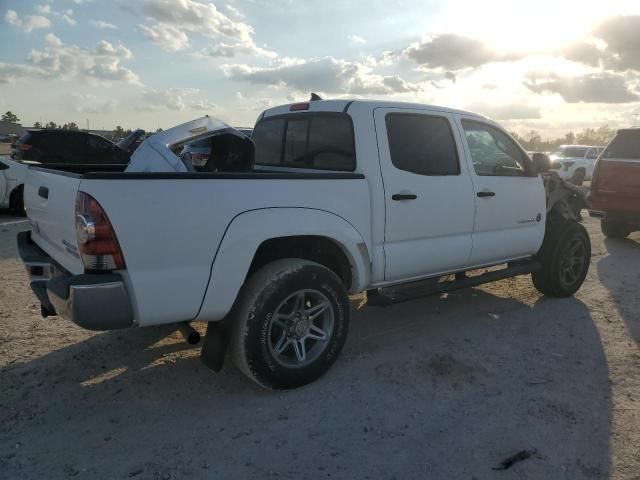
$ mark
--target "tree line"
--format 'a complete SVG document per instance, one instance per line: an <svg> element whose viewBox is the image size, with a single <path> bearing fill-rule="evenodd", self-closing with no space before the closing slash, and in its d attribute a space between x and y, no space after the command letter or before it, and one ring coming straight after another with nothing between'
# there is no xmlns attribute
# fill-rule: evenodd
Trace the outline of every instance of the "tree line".
<svg viewBox="0 0 640 480"><path fill-rule="evenodd" d="M558 150L560 145L571 145L573 144L599 146L605 146L612 140L616 133L616 130L606 125L595 129L591 128L587 128L577 133L571 131L563 136L551 139L547 139L543 140L539 132L535 130L531 130L522 136L516 132L512 132L512 136L528 151L551 152Z"/></svg>

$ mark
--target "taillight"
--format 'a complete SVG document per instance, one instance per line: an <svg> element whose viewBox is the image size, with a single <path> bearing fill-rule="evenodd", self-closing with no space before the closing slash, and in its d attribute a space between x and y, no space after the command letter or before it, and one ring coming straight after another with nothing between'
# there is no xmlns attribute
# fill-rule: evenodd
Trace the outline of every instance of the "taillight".
<svg viewBox="0 0 640 480"><path fill-rule="evenodd" d="M290 111L300 111L309 110L310 105L309 104L308 102L304 102L306 103L302 103L292 104L290 107Z"/></svg>
<svg viewBox="0 0 640 480"><path fill-rule="evenodd" d="M114 230L106 214L98 202L89 194L82 192L78 192L76 202L76 230L77 242L86 270L120 270L126 268L124 258Z"/></svg>
<svg viewBox="0 0 640 480"><path fill-rule="evenodd" d="M18 145L18 148L23 151L28 151L32 149L32 145L28 144L25 144L23 143Z"/></svg>

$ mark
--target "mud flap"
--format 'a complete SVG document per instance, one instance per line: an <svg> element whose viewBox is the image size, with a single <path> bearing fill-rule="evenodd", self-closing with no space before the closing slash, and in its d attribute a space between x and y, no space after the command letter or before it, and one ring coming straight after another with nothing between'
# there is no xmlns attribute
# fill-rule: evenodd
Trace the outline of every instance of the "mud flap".
<svg viewBox="0 0 640 480"><path fill-rule="evenodd" d="M225 332L223 328L215 322L209 322L208 324L203 346L201 352L201 360L206 367L218 373L223 367L227 348L227 340Z"/></svg>

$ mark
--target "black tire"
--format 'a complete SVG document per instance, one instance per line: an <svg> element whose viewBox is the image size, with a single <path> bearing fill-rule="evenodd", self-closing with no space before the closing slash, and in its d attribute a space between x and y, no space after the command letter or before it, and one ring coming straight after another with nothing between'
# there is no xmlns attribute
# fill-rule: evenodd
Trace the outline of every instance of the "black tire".
<svg viewBox="0 0 640 480"><path fill-rule="evenodd" d="M548 224L542 248L538 255L538 259L542 265L542 269L531 274L535 288L545 295L553 297L567 297L573 295L581 286L588 272L591 256L591 245L589 236L584 226L576 222L558 221Z"/></svg>
<svg viewBox="0 0 640 480"><path fill-rule="evenodd" d="M630 234L632 230L630 226L625 222L621 221L602 219L601 222L601 229L605 236L609 238L616 239L621 239L625 238Z"/></svg>
<svg viewBox="0 0 640 480"><path fill-rule="evenodd" d="M244 286L230 316L230 348L233 361L245 375L266 388L285 389L298 387L314 381L326 372L336 360L344 345L348 331L350 307L346 289L336 274L322 265L302 259L281 259L268 264L252 274ZM317 334L317 328L327 338L323 340L308 336ZM325 306L318 315L312 314L315 302L316 309ZM317 326L312 316L318 317L321 327ZM303 312L301 318L294 312Z"/></svg>
<svg viewBox="0 0 640 480"><path fill-rule="evenodd" d="M582 186L584 182L586 174L586 173L584 169L577 169L570 181L575 185L578 186Z"/></svg>

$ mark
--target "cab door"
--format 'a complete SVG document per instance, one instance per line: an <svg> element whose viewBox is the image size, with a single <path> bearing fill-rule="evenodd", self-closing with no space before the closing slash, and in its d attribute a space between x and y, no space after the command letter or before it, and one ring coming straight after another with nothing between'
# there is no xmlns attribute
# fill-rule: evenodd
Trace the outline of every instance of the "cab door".
<svg viewBox="0 0 640 480"><path fill-rule="evenodd" d="M467 117L457 114L456 119L459 130L464 137L464 148L468 159L475 196L475 224L473 232L473 248L469 262L474 265L486 265L500 263L533 255L538 251L544 238L546 214L546 196L542 179L538 174L533 172L533 167L527 154L507 133L493 123L473 117Z"/></svg>
<svg viewBox="0 0 640 480"><path fill-rule="evenodd" d="M386 262L385 271L385 281L409 280L465 268L471 252L475 205L473 186L463 157L461 139L453 124L453 118L449 113L433 110L390 108L377 108L374 113L380 165L383 181L386 208L384 250Z"/></svg>

